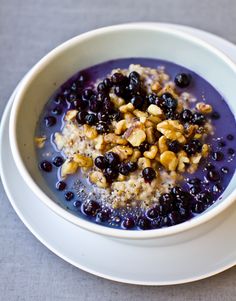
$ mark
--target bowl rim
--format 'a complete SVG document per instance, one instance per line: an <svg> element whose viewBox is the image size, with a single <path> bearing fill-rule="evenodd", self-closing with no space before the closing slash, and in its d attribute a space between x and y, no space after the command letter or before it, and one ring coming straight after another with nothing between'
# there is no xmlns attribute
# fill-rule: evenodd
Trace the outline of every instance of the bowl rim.
<svg viewBox="0 0 236 301"><path fill-rule="evenodd" d="M139 23L128 23L104 27L86 32L69 39L52 50L36 63L23 79L17 91L12 107L10 115L9 131L10 145L14 160L19 171L22 177L28 186L42 202L58 215L70 222L86 230L110 237L128 239L149 239L169 237L192 229L206 223L232 205L236 199L236 188L231 193L231 194L210 210L199 216L177 225L169 227L142 231L117 229L108 227L85 220L75 215L64 209L43 192L33 179L23 162L17 142L17 133L16 122L20 106L24 98L23 96L32 82L38 75L43 68L56 56L70 48L78 42L83 42L96 36L115 31L138 30L156 31L169 34L173 34L176 36L207 49L217 56L234 71L236 76L236 64L223 52L199 38L175 28L166 27L162 25L158 28L158 23L141 22Z"/></svg>

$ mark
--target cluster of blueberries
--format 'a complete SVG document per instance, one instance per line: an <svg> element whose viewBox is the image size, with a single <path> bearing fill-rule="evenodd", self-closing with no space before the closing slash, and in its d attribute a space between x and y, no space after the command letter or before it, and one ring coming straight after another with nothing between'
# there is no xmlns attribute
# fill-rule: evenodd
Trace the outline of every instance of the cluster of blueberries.
<svg viewBox="0 0 236 301"><path fill-rule="evenodd" d="M112 89L117 96L124 98L126 102L131 102L135 108L145 111L150 104L155 104L161 107L167 119L175 119L179 120L184 124L196 124L202 127L206 121L205 117L200 113L185 109L181 113L177 113L176 110L178 104L176 99L169 93L165 93L158 97L155 93L146 94L140 79L140 75L136 72L130 72L129 78L118 72L111 76L111 78L106 78L98 84L97 91L90 89L84 89L88 81L85 74L80 74L75 82L71 84L70 88L64 90L59 96L54 99L56 106L51 110L52 115L44 117L45 127L50 127L56 124L57 120L56 116L63 114L63 107L66 104L69 109L76 109L79 111L77 115L77 122L80 124L87 124L96 126L97 131L101 134L109 132L112 120L119 121L122 117L119 111L115 109L109 97L109 93ZM159 203L146 211L137 215L128 215L120 219L121 227L128 229L155 229L178 224L190 219L193 215L201 213L209 207L215 200L214 195L202 187L201 179L196 178L188 179L188 191L178 187L173 187L169 193L162 194L159 199ZM108 152L103 155L97 157L94 162L97 167L102 170L108 182L112 182L117 178L119 174L126 175L133 172L137 169L137 163L131 162L120 162L119 156L112 152ZM94 200L88 200L82 203L79 199L72 204L88 217L94 218L98 222L112 222L114 219L114 213L112 209L102 207L100 203ZM204 168L207 180L213 183L212 190L213 193L220 193L222 189L220 182L223 175L229 172L228 167L222 167L218 172L212 163L207 163ZM201 151L202 145L198 139L193 139L182 147L177 141L168 141L168 149L176 153L183 148L189 156ZM61 156L57 156L50 161L41 161L40 168L46 172L51 172L54 167L58 168L63 164L64 160ZM175 84L180 88L184 88L190 85L191 79L189 75L182 73L175 76ZM151 168L145 168L142 172L143 177L146 182L151 182L156 176L155 170ZM217 161L224 160L223 152L217 151L212 153L212 160ZM67 185L63 180L56 183L56 189L64 191ZM67 191L65 195L66 202L74 199L76 195L71 191ZM144 143L138 148L142 153L150 149L149 143ZM221 116L215 111L211 117L218 120ZM227 139L232 140L235 138L231 135L227 135ZM235 150L229 149L228 153L232 155Z"/></svg>
<svg viewBox="0 0 236 301"><path fill-rule="evenodd" d="M121 227L125 229L132 229L136 228L144 230L160 228L179 224L202 212L208 208L214 201L213 195L208 191L201 191L201 181L197 178L189 179L188 184L191 190L188 192L177 186L172 188L169 193L163 193L159 198L159 204L152 207L144 212L140 212L136 215L128 215L120 219ZM97 222L111 222L117 218L113 211L108 208L102 208L98 202L93 200L88 200L81 204L81 212L91 218L95 218Z"/></svg>

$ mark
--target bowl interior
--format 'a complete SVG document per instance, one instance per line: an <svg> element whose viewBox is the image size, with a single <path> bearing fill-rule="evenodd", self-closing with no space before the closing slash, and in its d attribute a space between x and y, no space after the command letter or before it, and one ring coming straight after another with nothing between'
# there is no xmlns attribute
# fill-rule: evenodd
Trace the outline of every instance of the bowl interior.
<svg viewBox="0 0 236 301"><path fill-rule="evenodd" d="M13 142L14 149L12 153L21 154L17 161L22 160L22 163L17 164L20 169L24 168L41 190L56 202L56 200L47 186L38 168L34 143L34 139L36 124L46 102L58 87L76 72L92 65L116 58L138 57L155 58L167 60L189 68L204 78L216 88L226 100L235 116L236 106L234 88L236 85L236 73L234 64L218 51L197 39L186 34L173 30L161 28L150 25L128 25L126 26L118 26L94 31L75 38L65 43L57 48L44 58L32 69L20 88L14 103L11 115L11 128L10 137ZM234 176L224 193L223 200L232 193L235 188L236 175ZM221 202L218 202L207 211L210 211Z"/></svg>

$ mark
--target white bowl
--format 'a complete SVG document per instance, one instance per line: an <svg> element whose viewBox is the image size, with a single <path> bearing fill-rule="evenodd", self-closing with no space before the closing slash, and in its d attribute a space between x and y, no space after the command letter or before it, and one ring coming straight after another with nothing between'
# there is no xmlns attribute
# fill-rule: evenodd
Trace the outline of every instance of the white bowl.
<svg viewBox="0 0 236 301"><path fill-rule="evenodd" d="M169 28L159 27L155 24L142 23L138 24L129 24L107 27L92 31L78 36L57 47L36 64L29 73L20 86L14 101L10 118L10 141L12 153L20 173L27 184L38 197L42 201L57 214L80 227L99 234L121 239L127 242L149 240L172 237L177 240L181 236L190 239L195 231L199 235L200 225L204 225L204 231L206 231L206 224L210 225L209 221L217 221L223 218L222 213L236 200L235 182L236 178L235 174L223 195L223 199L218 201L205 212L197 217L178 225L163 229L140 231L131 231L109 228L82 219L63 209L53 197L38 168L34 144L34 138L36 123L43 108L48 99L59 86L79 70L107 60L119 58L136 57L157 58L167 60L189 68L204 78L216 88L227 101L234 115L236 111L235 93L236 81L236 65L223 53L201 40L183 32Z"/></svg>

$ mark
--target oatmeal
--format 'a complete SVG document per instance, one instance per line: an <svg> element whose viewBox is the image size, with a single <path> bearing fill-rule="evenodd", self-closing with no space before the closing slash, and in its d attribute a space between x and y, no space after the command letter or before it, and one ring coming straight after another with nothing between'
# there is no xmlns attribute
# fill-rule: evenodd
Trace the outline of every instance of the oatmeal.
<svg viewBox="0 0 236 301"><path fill-rule="evenodd" d="M110 226L117 227L121 224L123 228L151 229L178 224L205 210L213 203L223 190L222 183L222 174L228 174L210 167L210 160L221 162L224 157L221 147L215 148L216 140L222 141L222 137L215 136L218 130L215 126L217 115L214 105L214 99L206 99L195 94L189 88L197 83L196 79L187 72L180 72L174 75L169 73L164 64L154 68L139 64L131 64L127 67L115 68L106 74L105 78L95 78L86 83L81 73L69 88L63 88L63 93L54 99L59 105L52 116L45 116L44 121L46 128L53 129L57 121L55 115L61 115L61 107L66 104L60 127L49 132L50 138L45 132L35 138L36 145L45 158L48 140L60 155L54 158L52 164L47 160L43 160L40 166L43 171L50 173L54 164L58 169L58 181L55 188L59 191L66 191L64 200L69 201L78 198L74 203L74 207L79 209L84 216L94 217L97 222L108 222ZM231 153L227 152L232 162L234 158L234 149L231 147ZM203 178L199 180L199 175L203 173L203 168L206 172ZM118 215L121 222L116 222Z"/></svg>

